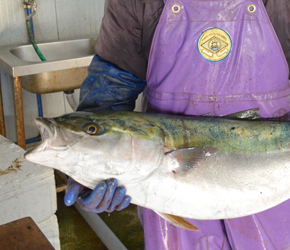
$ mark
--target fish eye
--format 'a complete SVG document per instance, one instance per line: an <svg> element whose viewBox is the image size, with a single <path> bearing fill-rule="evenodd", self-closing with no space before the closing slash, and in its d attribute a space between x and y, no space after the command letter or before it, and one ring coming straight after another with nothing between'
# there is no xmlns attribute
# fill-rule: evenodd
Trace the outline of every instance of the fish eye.
<svg viewBox="0 0 290 250"><path fill-rule="evenodd" d="M96 125L92 124L93 125L88 125L85 130L86 132L87 133L91 135L96 135L98 132L98 127Z"/></svg>

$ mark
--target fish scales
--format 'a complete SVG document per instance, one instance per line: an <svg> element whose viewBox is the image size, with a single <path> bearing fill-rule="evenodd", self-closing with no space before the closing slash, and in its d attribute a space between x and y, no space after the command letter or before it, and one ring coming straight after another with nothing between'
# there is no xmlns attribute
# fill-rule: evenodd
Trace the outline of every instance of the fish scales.
<svg viewBox="0 0 290 250"><path fill-rule="evenodd" d="M92 188L101 180L109 178L116 178L120 184L126 186L127 194L132 197L132 203L152 209L158 212L194 219L220 219L240 217L259 212L274 206L290 198L290 186L289 182L290 174L289 151L290 135L289 122L267 121L249 121L210 117L185 117L129 112L100 112L95 114L82 112L77 112L55 118L43 119L38 119L37 124L43 138L42 144L37 148L26 154L25 159L59 169L87 187Z"/></svg>

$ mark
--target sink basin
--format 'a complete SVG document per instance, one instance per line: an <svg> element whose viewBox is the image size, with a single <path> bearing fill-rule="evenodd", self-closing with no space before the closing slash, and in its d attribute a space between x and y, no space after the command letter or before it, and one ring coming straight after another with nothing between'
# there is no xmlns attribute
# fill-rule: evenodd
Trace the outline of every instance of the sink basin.
<svg viewBox="0 0 290 250"><path fill-rule="evenodd" d="M90 63L95 52L94 46L96 42L96 38L86 38L82 39L50 42L44 43L39 43L38 46L47 61L41 61L33 48L32 44L15 46L4 46L0 47L0 66L9 73L12 77L20 77L21 81L22 87L28 91L36 94L51 93L61 91L66 91L79 88L87 73L87 68Z"/></svg>

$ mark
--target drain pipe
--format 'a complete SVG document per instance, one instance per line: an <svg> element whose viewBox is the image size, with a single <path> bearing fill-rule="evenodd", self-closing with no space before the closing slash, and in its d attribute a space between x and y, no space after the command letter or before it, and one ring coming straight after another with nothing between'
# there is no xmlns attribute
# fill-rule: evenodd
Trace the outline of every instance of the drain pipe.
<svg viewBox="0 0 290 250"><path fill-rule="evenodd" d="M123 244L111 230L106 224L100 217L97 213L89 212L85 211L82 209L80 207L77 203L75 203L75 207L82 216L93 230L98 236L104 244L109 250L127 250L127 249Z"/></svg>
<svg viewBox="0 0 290 250"><path fill-rule="evenodd" d="M75 90L71 90L69 91L64 91L64 93L66 96L67 101L74 112L75 112L77 108L77 104L75 100L73 95L74 91Z"/></svg>

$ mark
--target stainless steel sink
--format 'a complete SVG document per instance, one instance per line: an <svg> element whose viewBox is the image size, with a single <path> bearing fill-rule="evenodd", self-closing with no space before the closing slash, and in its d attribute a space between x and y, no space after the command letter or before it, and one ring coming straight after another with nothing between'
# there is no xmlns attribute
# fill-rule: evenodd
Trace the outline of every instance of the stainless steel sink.
<svg viewBox="0 0 290 250"><path fill-rule="evenodd" d="M25 89L30 92L39 94L70 90L79 88L87 73L87 68L90 63L95 52L94 48L96 39L91 38L50 42L44 43L39 43L38 46L47 61L41 61L33 48L32 44L16 46L6 46L0 47L0 67L1 67L14 77L20 77L22 86Z"/></svg>

